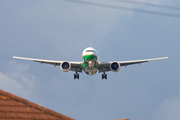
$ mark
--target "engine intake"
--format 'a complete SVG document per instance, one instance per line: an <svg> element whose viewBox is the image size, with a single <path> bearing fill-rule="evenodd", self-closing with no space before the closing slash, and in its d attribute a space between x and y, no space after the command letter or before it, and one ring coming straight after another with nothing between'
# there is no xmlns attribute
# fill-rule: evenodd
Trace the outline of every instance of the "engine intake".
<svg viewBox="0 0 180 120"><path fill-rule="evenodd" d="M116 72L118 72L120 69L120 64L116 62L114 62L110 64L111 71Z"/></svg>
<svg viewBox="0 0 180 120"><path fill-rule="evenodd" d="M60 67L62 71L67 72L70 70L71 66L72 65L68 62L64 62L62 63L61 63Z"/></svg>

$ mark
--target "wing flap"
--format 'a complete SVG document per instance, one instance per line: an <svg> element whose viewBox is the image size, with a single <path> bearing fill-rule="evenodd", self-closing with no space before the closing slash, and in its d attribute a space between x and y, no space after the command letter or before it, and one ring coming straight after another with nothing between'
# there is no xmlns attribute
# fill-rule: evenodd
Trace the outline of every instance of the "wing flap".
<svg viewBox="0 0 180 120"><path fill-rule="evenodd" d="M124 63L120 63L119 62L120 66L125 66L129 65L138 64L146 62L149 62L147 61L144 61L140 62L134 62Z"/></svg>
<svg viewBox="0 0 180 120"><path fill-rule="evenodd" d="M34 62L38 62L42 64L45 63L46 64L50 64L56 66L60 66L61 63L60 63L53 61L54 62L50 61L41 61L33 60Z"/></svg>

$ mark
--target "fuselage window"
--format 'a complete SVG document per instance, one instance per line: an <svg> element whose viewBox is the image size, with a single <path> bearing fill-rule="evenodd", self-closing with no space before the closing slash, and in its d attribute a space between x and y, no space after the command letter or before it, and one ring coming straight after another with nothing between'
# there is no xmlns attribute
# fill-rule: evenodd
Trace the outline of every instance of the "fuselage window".
<svg viewBox="0 0 180 120"><path fill-rule="evenodd" d="M85 52L94 52L94 50L88 50Z"/></svg>

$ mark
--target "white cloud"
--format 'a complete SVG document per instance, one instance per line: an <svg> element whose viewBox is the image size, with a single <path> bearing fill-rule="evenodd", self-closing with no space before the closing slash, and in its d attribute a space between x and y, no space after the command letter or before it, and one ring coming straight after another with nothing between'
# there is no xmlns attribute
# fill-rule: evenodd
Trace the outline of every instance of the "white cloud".
<svg viewBox="0 0 180 120"><path fill-rule="evenodd" d="M36 100L36 94L34 81L36 80L37 81L37 78L34 76L30 74L28 74L27 70L29 69L29 65L27 64L17 64L16 62L12 61L11 60L7 68L7 70L9 72L0 71L0 89L2 89L3 90L19 96L25 98L25 99ZM37 85L38 82L36 82Z"/></svg>
<svg viewBox="0 0 180 120"><path fill-rule="evenodd" d="M166 99L159 107L154 110L153 115L153 120L179 120L180 118L180 92L178 95L174 95L170 98Z"/></svg>
<svg viewBox="0 0 180 120"><path fill-rule="evenodd" d="M1 72L0 73L0 89L1 89L8 92L13 93L15 93L22 96L22 95L25 96L26 94L26 93L23 87L15 80L11 78L7 75Z"/></svg>

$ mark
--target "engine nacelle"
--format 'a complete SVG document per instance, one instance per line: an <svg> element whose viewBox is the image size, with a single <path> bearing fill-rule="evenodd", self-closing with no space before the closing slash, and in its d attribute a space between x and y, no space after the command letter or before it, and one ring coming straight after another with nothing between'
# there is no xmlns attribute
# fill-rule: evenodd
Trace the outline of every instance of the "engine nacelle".
<svg viewBox="0 0 180 120"><path fill-rule="evenodd" d="M71 66L71 64L70 63L65 61L66 62L61 63L60 67L62 71L67 72L70 70Z"/></svg>
<svg viewBox="0 0 180 120"><path fill-rule="evenodd" d="M118 72L120 69L120 64L116 62L114 62L110 64L110 67L111 71L116 72Z"/></svg>

